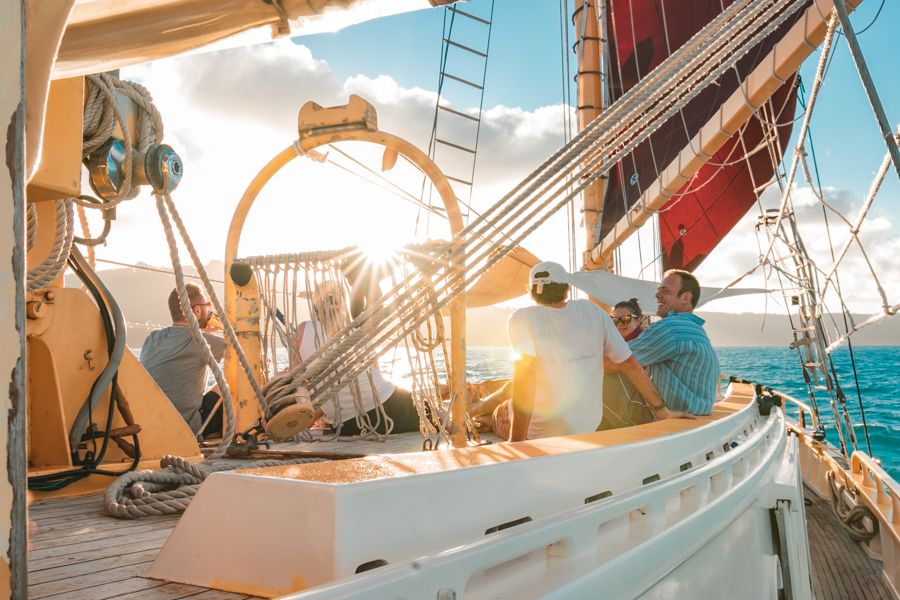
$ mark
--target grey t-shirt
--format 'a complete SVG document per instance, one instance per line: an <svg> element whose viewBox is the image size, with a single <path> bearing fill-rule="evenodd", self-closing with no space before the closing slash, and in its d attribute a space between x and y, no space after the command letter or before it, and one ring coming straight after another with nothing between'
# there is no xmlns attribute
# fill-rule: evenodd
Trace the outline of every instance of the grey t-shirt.
<svg viewBox="0 0 900 600"><path fill-rule="evenodd" d="M192 337L190 330L185 326L170 326L153 332L146 338L141 349L140 361L185 420L193 431L197 432L202 424L199 411L206 382L207 369L202 350ZM202 332L216 360L221 360L224 354L225 342L221 336Z"/></svg>

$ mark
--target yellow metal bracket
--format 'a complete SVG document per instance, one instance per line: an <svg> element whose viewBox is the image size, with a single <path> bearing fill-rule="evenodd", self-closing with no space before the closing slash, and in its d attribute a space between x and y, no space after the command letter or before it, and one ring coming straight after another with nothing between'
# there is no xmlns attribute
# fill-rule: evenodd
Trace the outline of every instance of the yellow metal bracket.
<svg viewBox="0 0 900 600"><path fill-rule="evenodd" d="M298 113L298 132L300 140L327 134L352 131L377 131L377 115L374 107L364 99L356 95L351 95L347 104L333 107L325 107L313 102L306 102Z"/></svg>

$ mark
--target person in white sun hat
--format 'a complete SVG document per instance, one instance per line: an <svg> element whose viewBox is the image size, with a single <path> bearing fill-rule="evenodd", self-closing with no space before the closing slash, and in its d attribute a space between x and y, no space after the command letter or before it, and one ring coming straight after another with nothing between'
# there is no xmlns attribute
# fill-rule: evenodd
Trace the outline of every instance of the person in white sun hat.
<svg viewBox="0 0 900 600"><path fill-rule="evenodd" d="M554 262L542 262L532 268L530 276L530 293L536 304L513 312L508 321L508 336L516 357L513 375L511 441L593 432L600 426L603 414L602 396L605 356L635 385L658 419L681 417L682 413L668 410L645 371L632 355L628 345L617 331L610 318L600 307L587 300L569 300L569 274L562 265Z"/></svg>

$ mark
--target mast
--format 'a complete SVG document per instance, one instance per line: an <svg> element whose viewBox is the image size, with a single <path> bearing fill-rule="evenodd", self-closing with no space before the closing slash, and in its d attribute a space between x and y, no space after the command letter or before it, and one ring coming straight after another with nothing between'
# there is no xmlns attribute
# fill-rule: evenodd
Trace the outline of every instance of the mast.
<svg viewBox="0 0 900 600"><path fill-rule="evenodd" d="M0 525L2 535L0 549L0 598L23 598L27 597L25 474L25 326L24 281L25 172L24 155L25 102L24 73L25 48L24 27L24 3L20 0L0 0L0 36L7 59L0 63L0 113L3 119L2 128L6 139L2 150L4 167L0 169L0 197L5 208L0 212L0 292L2 311L0 318L0 340L0 368L8 394L0 403L0 412L4 417L0 430Z"/></svg>
<svg viewBox="0 0 900 600"><path fill-rule="evenodd" d="M600 0L575 0L573 18L576 34L575 52L578 60L577 87L577 117L579 132L602 113L603 89L601 67L601 39L597 5ZM590 251L597 245L600 220L606 183L605 178L599 178L583 191L583 215L586 238L585 242L584 265L587 270L609 268L609 261L594 262Z"/></svg>

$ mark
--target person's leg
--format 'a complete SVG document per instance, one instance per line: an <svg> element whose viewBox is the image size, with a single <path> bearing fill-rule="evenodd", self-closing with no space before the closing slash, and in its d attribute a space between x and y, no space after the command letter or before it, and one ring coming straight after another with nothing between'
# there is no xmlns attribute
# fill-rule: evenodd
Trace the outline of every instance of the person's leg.
<svg viewBox="0 0 900 600"><path fill-rule="evenodd" d="M410 392L401 388L397 387L394 392L382 405L385 413L392 421L393 425L391 433L402 433L419 430L419 424L418 415ZM386 425L383 415L379 415L378 410L373 408L366 415L369 423L376 424L376 432L382 434L386 433ZM348 436L359 435L361 431L355 418L350 418L342 424L340 434Z"/></svg>
<svg viewBox="0 0 900 600"><path fill-rule="evenodd" d="M212 389L204 394L200 408L201 423L204 423L215 408L215 412L207 427L200 432L203 436L209 436L213 434L221 434L223 427L222 406L215 407L221 397L216 388Z"/></svg>
<svg viewBox="0 0 900 600"><path fill-rule="evenodd" d="M599 431L631 426L646 423L653 421L653 416L643 399L629 379L619 372L606 373L604 378L603 399L604 410L601 424L598 428Z"/></svg>
<svg viewBox="0 0 900 600"><path fill-rule="evenodd" d="M502 402L494 409L493 414L492 426L495 434L501 441L509 440L511 421L510 415L511 411L511 400L507 399Z"/></svg>

